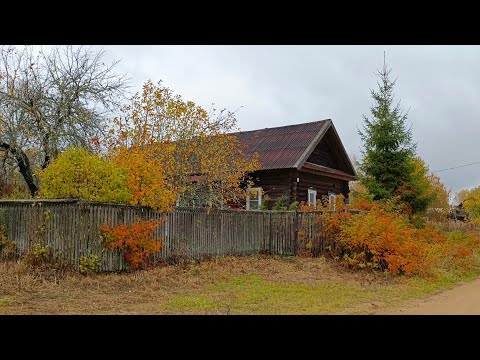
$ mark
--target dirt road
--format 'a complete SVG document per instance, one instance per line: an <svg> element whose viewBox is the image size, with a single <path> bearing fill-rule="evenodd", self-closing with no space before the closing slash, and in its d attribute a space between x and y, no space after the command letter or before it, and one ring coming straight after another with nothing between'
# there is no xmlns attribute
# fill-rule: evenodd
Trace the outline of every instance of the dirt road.
<svg viewBox="0 0 480 360"><path fill-rule="evenodd" d="M394 314L417 315L425 314L426 315L480 315L480 278L471 282L467 283L433 296L426 300L422 301L418 301L400 309L391 311L381 312L387 314Z"/></svg>

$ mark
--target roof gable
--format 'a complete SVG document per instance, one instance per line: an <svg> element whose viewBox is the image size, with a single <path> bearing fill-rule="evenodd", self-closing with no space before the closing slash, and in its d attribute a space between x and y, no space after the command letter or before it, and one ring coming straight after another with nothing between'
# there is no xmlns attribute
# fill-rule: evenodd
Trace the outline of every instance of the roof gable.
<svg viewBox="0 0 480 360"><path fill-rule="evenodd" d="M342 171L353 176L356 176L354 168L333 124L332 122L329 127L323 132L321 137L316 144L312 143L312 148L304 158L299 163L298 169L308 163L313 163Z"/></svg>

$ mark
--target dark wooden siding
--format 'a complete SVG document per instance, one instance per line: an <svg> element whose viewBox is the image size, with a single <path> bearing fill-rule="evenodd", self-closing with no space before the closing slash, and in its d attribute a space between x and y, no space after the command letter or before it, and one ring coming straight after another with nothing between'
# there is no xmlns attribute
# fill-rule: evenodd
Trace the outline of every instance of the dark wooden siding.
<svg viewBox="0 0 480 360"><path fill-rule="evenodd" d="M307 160L307 162L325 166L332 168L338 168L338 163L332 153L332 150L327 141L322 140L319 144L313 151Z"/></svg>
<svg viewBox="0 0 480 360"><path fill-rule="evenodd" d="M310 173L302 171L298 171L299 182L297 185L297 194L296 201L308 201L308 190L309 188L313 189L317 191L317 200L321 199L321 196L328 195L329 191L338 194L342 193L344 196L348 196L348 181L315 174Z"/></svg>
<svg viewBox="0 0 480 360"><path fill-rule="evenodd" d="M296 189L296 179L297 169L273 169L271 170L263 170L257 171L251 174L252 181L253 179L255 184L251 187L262 187L263 193L268 195L270 199L270 207L276 202L279 197L286 195L291 199L295 199ZM231 208L239 208L243 206L233 203L228 203L227 206Z"/></svg>
<svg viewBox="0 0 480 360"><path fill-rule="evenodd" d="M310 188L317 191L317 200L323 195L328 195L329 191L337 194L341 193L348 197L348 181L315 174L303 171L299 171L295 169L280 169L278 170L268 170L256 172L253 176L255 180L255 187L262 187L264 193L268 194L270 198L270 205L274 204L277 199L283 195L288 195L291 201L308 202L308 189Z"/></svg>
<svg viewBox="0 0 480 360"><path fill-rule="evenodd" d="M313 151L307 160L308 162L329 167L335 169L341 170L350 173L349 167L345 158L343 154L342 146L339 140L335 135L333 130L331 127L326 133L320 142L317 146Z"/></svg>
<svg viewBox="0 0 480 360"><path fill-rule="evenodd" d="M262 187L264 193L270 197L270 203L273 204L280 196L286 195L293 199L295 190L294 185L294 181L296 181L296 177L294 178L296 171L295 169L280 169L276 170L265 170L256 172L251 176L255 181L255 187Z"/></svg>

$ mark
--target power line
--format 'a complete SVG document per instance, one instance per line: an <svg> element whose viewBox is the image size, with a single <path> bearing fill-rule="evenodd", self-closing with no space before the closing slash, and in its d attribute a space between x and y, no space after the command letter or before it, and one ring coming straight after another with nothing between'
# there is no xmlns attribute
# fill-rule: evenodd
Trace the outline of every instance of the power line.
<svg viewBox="0 0 480 360"><path fill-rule="evenodd" d="M480 164L480 161L475 162L471 163L458 166L449 168L442 169L433 171L434 172L439 172L449 170L455 169L459 168L473 165L478 164Z"/></svg>

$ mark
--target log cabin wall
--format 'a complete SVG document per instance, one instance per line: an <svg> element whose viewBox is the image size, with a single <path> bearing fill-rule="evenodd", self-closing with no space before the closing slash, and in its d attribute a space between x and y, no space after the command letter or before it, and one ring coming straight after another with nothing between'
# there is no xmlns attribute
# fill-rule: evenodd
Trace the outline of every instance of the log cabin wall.
<svg viewBox="0 0 480 360"><path fill-rule="evenodd" d="M262 187L264 194L268 194L270 198L270 205L273 205L280 196L284 195L288 195L291 201L308 202L308 188L313 189L317 191L317 199L321 199L321 196L326 195L330 192L337 194L342 193L346 198L349 192L348 181L320 175L294 169L277 169L275 170L267 170L255 172L252 177L255 181L255 187Z"/></svg>
<svg viewBox="0 0 480 360"><path fill-rule="evenodd" d="M263 193L269 196L271 205L275 203L277 199L284 195L288 195L290 199L294 198L296 189L296 178L294 179L296 173L296 169L274 169L270 170L257 171L251 175L255 182L255 187L262 187Z"/></svg>
<svg viewBox="0 0 480 360"><path fill-rule="evenodd" d="M308 189L313 189L317 191L317 200L320 200L323 195L328 195L328 192L332 192L336 194L342 193L347 198L349 190L348 187L348 181L325 176L318 175L302 171L297 171L299 181L297 185L297 192L296 197L297 201L302 202L300 201L308 202Z"/></svg>

